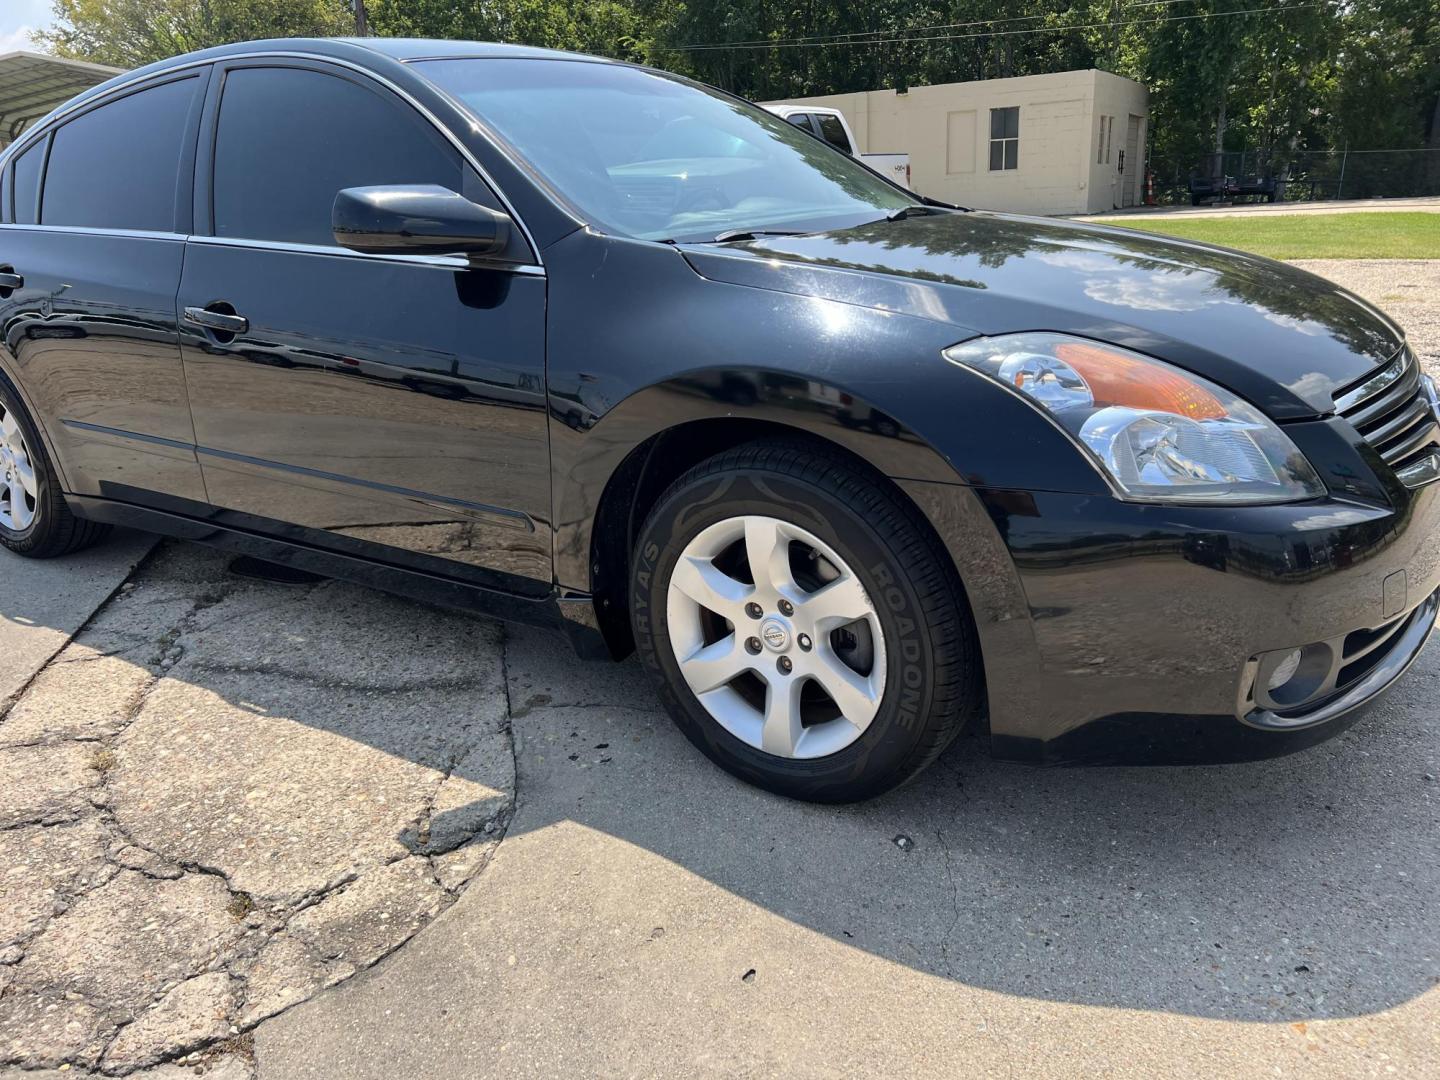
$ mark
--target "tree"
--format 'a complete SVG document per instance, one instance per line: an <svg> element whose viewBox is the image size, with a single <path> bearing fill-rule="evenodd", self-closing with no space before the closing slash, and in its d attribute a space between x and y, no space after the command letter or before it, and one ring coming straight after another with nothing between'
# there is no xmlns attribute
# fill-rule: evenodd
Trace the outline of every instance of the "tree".
<svg viewBox="0 0 1440 1080"><path fill-rule="evenodd" d="M184 52L244 40L275 37L335 35L353 31L354 15L345 0L54 0L55 27L37 33L34 40L59 56L122 67L135 67Z"/></svg>
<svg viewBox="0 0 1440 1080"><path fill-rule="evenodd" d="M648 24L634 4L616 0L498 0L459 2L453 0L366 0L371 31L381 36L427 37L505 42L583 52L631 60L646 60Z"/></svg>
<svg viewBox="0 0 1440 1080"><path fill-rule="evenodd" d="M1268 150L1284 161L1327 149L1414 149L1405 167L1412 176L1398 187L1388 172L1371 186L1386 193L1440 189L1440 3L1435 0L1267 0L1260 12L1252 0L725 0L367 0L370 30L377 35L477 39L566 49L655 64L759 100L765 100L1101 67L1143 82L1151 89L1150 155L1164 178L1180 178L1212 151ZM247 38L354 32L350 0L55 0L60 26L38 38L60 55L129 67L186 50ZM1393 169L1391 156L1376 154L1364 168Z"/></svg>
<svg viewBox="0 0 1440 1080"><path fill-rule="evenodd" d="M1276 0L1275 9L1257 14L1245 0L1195 0L1189 3L1157 7L1129 24L1119 72L1144 82L1151 90L1151 159L1162 179L1179 180L1208 154L1247 150L1270 151L1276 164L1291 159L1299 150L1326 145L1325 103L1335 80L1336 60L1345 27L1338 10L1295 0Z"/></svg>

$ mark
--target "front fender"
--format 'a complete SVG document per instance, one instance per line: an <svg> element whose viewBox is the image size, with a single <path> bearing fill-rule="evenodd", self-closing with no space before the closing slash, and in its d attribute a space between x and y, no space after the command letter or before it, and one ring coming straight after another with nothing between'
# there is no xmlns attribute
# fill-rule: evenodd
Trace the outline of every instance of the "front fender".
<svg viewBox="0 0 1440 1080"><path fill-rule="evenodd" d="M770 369L731 367L686 373L643 388L599 414L580 401L551 397L553 490L556 528L556 579L564 588L589 589L589 555L597 511L623 463L635 450L657 435L703 421L737 421L817 436L846 449L888 475L953 485L959 479L942 454L892 415L836 386Z"/></svg>
<svg viewBox="0 0 1440 1080"><path fill-rule="evenodd" d="M564 588L589 591L591 529L607 485L628 456L651 436L689 422L724 419L758 421L804 431L842 445L892 479L1016 489L1108 494L1103 482L1066 436L1013 394L943 360L940 350L974 333L943 319L905 315L865 303L853 288L850 302L715 281L700 276L675 248L579 230L545 251L549 288L547 391L550 410L557 582ZM875 304L883 303L885 276L868 275L876 280Z"/></svg>

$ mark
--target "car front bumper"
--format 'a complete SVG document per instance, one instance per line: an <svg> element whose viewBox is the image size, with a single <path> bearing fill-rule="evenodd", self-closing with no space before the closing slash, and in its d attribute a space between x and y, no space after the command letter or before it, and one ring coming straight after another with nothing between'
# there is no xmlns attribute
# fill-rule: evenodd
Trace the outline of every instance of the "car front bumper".
<svg viewBox="0 0 1440 1080"><path fill-rule="evenodd" d="M1400 505L1388 507L1336 499L1269 507L1168 507L1079 494L1010 491L906 482L902 484L930 517L955 559L977 622L986 674L992 747L996 756L1047 764L1110 763L1184 764L1258 759L1293 752L1345 730L1388 689L1418 655L1435 622L1440 586L1440 483L1404 494ZM1335 653L1322 693L1282 708L1263 686L1280 655L1318 643Z"/></svg>

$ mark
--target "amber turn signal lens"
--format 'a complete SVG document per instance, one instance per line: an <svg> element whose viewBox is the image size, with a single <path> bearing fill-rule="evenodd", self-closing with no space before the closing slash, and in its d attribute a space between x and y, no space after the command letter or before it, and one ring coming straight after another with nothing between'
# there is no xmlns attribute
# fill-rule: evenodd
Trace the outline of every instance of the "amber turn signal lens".
<svg viewBox="0 0 1440 1080"><path fill-rule="evenodd" d="M1124 351L1108 349L1102 345L1076 341L1054 346L1054 354L1081 375L1089 386L1097 406L1117 405L1139 410L1152 410L1186 417L1195 420L1220 419L1227 415L1226 409L1213 394L1177 372L1164 370Z"/></svg>

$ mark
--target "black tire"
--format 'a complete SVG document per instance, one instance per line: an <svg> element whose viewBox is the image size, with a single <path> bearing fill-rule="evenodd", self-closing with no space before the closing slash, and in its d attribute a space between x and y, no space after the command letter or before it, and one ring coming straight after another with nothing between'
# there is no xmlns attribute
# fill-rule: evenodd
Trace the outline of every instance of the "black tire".
<svg viewBox="0 0 1440 1080"><path fill-rule="evenodd" d="M52 558L76 552L103 539L109 532L109 526L80 519L73 514L67 504L42 439L17 393L4 377L0 377L0 405L17 420L25 441L27 452L35 471L38 490L35 518L25 529L15 530L0 525L0 544L19 555L32 558Z"/></svg>
<svg viewBox="0 0 1440 1080"><path fill-rule="evenodd" d="M808 445L762 443L746 445L703 462L679 478L655 505L642 528L632 565L631 616L638 651L672 717L689 739L716 763L743 780L787 797L834 804L870 798L904 783L930 764L982 710L985 690L973 620L953 566L919 513L880 477L867 475L845 460ZM760 514L788 521L816 535L848 562L876 604L887 651L893 658L877 713L867 729L845 749L825 757L797 760L768 754L736 738L709 714L682 677L668 634L666 600L671 575L685 546L710 524L743 514Z"/></svg>

